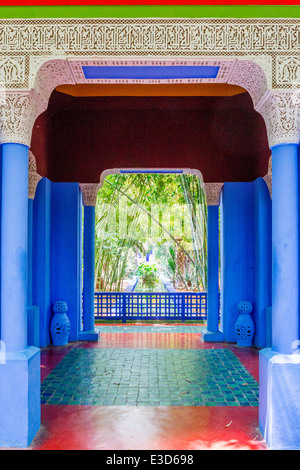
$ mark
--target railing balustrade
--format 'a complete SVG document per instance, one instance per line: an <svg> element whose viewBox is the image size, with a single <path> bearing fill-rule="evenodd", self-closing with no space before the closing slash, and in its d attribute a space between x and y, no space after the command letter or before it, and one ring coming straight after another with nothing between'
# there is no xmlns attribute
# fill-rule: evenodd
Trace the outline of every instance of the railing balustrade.
<svg viewBox="0 0 300 470"><path fill-rule="evenodd" d="M187 320L207 320L207 293L197 292L155 292L151 293L137 292L95 292L95 301L94 305L95 319L108 320L122 320L123 324L128 320L175 320L184 322Z"/></svg>

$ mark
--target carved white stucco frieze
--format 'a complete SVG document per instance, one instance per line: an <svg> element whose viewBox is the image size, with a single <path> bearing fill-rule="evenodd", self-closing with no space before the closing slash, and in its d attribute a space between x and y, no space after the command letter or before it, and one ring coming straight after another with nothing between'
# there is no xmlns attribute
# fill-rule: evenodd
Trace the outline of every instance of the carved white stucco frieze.
<svg viewBox="0 0 300 470"><path fill-rule="evenodd" d="M14 92L0 91L0 135L1 143L6 143L11 142L18 143L30 146L32 130L35 121L37 117L43 110L41 104L33 90L27 92L16 91Z"/></svg>
<svg viewBox="0 0 300 470"><path fill-rule="evenodd" d="M9 83L12 87L16 86L25 85L26 79L25 56L2 56L0 59L0 83L7 86Z"/></svg>
<svg viewBox="0 0 300 470"><path fill-rule="evenodd" d="M252 61L248 60L238 60L228 82L230 84L238 85L246 89L249 93L252 99L254 107L257 106L260 101L268 90L268 85L266 76L264 72L263 68L256 63Z"/></svg>
<svg viewBox="0 0 300 470"><path fill-rule="evenodd" d="M28 153L28 171L31 172L37 172L36 158L35 157L31 150L29 150Z"/></svg>
<svg viewBox="0 0 300 470"><path fill-rule="evenodd" d="M28 198L30 199L34 199L36 191L37 186L42 177L37 173L37 171L36 160L34 155L29 149L28 158Z"/></svg>
<svg viewBox="0 0 300 470"><path fill-rule="evenodd" d="M204 188L206 196L206 200L207 206L218 206L220 203L220 199L221 191L223 187L224 183L204 183Z"/></svg>
<svg viewBox="0 0 300 470"><path fill-rule="evenodd" d="M1 142L18 142L30 145L31 133L34 121L39 114L46 109L51 92L60 84L91 83L82 73L82 64L135 65L166 65L170 63L177 65L219 65L219 72L215 79L172 80L171 83L192 82L209 82L234 84L244 87L252 97L255 109L263 115L267 126L270 146L277 142L283 143L293 141L299 129L291 121L294 110L287 93L300 89L300 61L299 57L300 41L300 20L296 18L251 18L245 19L229 18L121 18L57 19L0 19L0 58Z"/></svg>
<svg viewBox="0 0 300 470"><path fill-rule="evenodd" d="M270 157L268 166L268 170L267 174L263 178L266 183L269 190L269 192L272 199L272 157Z"/></svg>
<svg viewBox="0 0 300 470"><path fill-rule="evenodd" d="M58 86L62 84L73 84L75 83L67 60L55 59L44 62L42 58L33 57L31 58L32 72L31 83L33 88L45 107L47 107L50 96L53 90Z"/></svg>
<svg viewBox="0 0 300 470"><path fill-rule="evenodd" d="M80 183L80 188L82 192L83 204L85 206L94 206L96 205L97 197L98 192L100 188L100 184L98 183Z"/></svg>
<svg viewBox="0 0 300 470"><path fill-rule="evenodd" d="M222 57L242 58L244 56L265 57L266 68L274 67L278 70L274 75L272 88L289 88L291 79L290 74L297 76L299 43L299 18L266 19L209 18L121 18L57 19L0 19L0 77L5 76L5 83L13 88L30 87L30 81L40 66L40 59L44 57L44 61L69 57L78 57L91 59L112 57L116 58L133 57L139 58L152 57L171 57L175 58L203 57L216 59ZM263 67L267 77L267 70Z"/></svg>
<svg viewBox="0 0 300 470"><path fill-rule="evenodd" d="M299 143L300 120L300 92L293 91L295 92L284 92L278 93L269 91L264 100L256 109L263 117L265 121L268 135L269 145L271 147L279 144L290 143Z"/></svg>
<svg viewBox="0 0 300 470"><path fill-rule="evenodd" d="M275 79L279 86L282 86L286 88L298 88L300 84L300 61L299 56L287 56L285 55L283 56L280 55L276 57L276 66L275 64L276 71L276 75Z"/></svg>

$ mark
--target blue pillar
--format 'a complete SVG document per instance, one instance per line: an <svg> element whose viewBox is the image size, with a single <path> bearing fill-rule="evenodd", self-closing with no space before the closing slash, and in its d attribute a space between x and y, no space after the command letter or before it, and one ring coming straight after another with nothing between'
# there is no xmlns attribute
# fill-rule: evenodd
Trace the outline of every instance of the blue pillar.
<svg viewBox="0 0 300 470"><path fill-rule="evenodd" d="M21 144L3 144L2 151L2 209L1 244L1 340L4 344L6 352L5 363L0 365L0 446L13 447L27 447L30 443L38 430L40 425L40 354L39 349L33 346L27 347L27 301L28 289L27 284L28 232L28 148Z"/></svg>
<svg viewBox="0 0 300 470"><path fill-rule="evenodd" d="M39 307L33 304L32 264L33 256L33 199L28 197L28 269L27 302L27 321L28 341L28 345L39 347L40 346L39 333Z"/></svg>
<svg viewBox="0 0 300 470"><path fill-rule="evenodd" d="M28 199L28 306L32 306L32 245L33 235L32 231L33 227L33 199L29 198Z"/></svg>
<svg viewBox="0 0 300 470"><path fill-rule="evenodd" d="M79 332L79 339L84 340L97 341L99 338L99 331L95 330L94 311L94 284L95 262L95 206L84 206L84 222L83 245L83 264L84 268L83 275L83 331Z"/></svg>
<svg viewBox="0 0 300 470"><path fill-rule="evenodd" d="M204 341L209 342L214 342L223 341L224 337L223 333L219 331L219 205L207 205L207 251L208 255L207 264L208 262L207 271L207 329L203 334Z"/></svg>
<svg viewBox="0 0 300 470"><path fill-rule="evenodd" d="M81 195L78 183L51 183L51 244L50 248L51 258L50 273L51 271L51 302L52 306L57 300L62 300L66 302L68 306L67 315L70 321L71 325L69 341L78 341L78 331L79 319L81 315L82 299L82 295L80 289L80 278L82 266L81 253L82 248L80 243L81 219Z"/></svg>
<svg viewBox="0 0 300 470"><path fill-rule="evenodd" d="M272 350L284 354L292 354L295 350L292 342L298 339L299 313L299 274L298 207L298 164L297 145L279 145L272 149L272 176L273 180L272 195L273 212L272 229L273 251L272 255L273 261L273 283L272 316Z"/></svg>
<svg viewBox="0 0 300 470"><path fill-rule="evenodd" d="M51 252L50 248L51 244L51 181L43 177L37 187L33 207L33 295L33 303L39 307L39 342L40 347L47 347L51 343L49 330L52 312L51 295Z"/></svg>
<svg viewBox="0 0 300 470"><path fill-rule="evenodd" d="M1 298L1 336L6 345L6 350L15 351L25 350L27 343L27 269L28 247L28 150L26 146L15 144L4 144L2 155L2 176L3 180L2 191L2 232L1 243L2 247L1 284L2 293Z"/></svg>
<svg viewBox="0 0 300 470"><path fill-rule="evenodd" d="M260 427L269 446L273 449L300 449L300 404L299 399L300 377L300 355L295 353L299 340L299 236L298 193L298 146L294 144L283 144L272 147L272 256L273 260L272 299L272 348L266 348L260 352L260 402L259 417Z"/></svg>
<svg viewBox="0 0 300 470"><path fill-rule="evenodd" d="M253 224L253 187L252 183L224 183L221 200L221 316L220 327L226 342L236 342L235 323L238 316L237 305L242 300L248 300L253 302L254 278L254 247Z"/></svg>
<svg viewBox="0 0 300 470"><path fill-rule="evenodd" d="M258 178L252 183L253 187L253 212L254 222L253 226L254 238L254 264L254 282L253 303L254 307L252 315L255 325L254 345L260 348L268 347L272 344L269 340L271 333L271 324L268 313L272 302L272 217L271 213L272 209L272 203L269 190L265 182L262 178Z"/></svg>

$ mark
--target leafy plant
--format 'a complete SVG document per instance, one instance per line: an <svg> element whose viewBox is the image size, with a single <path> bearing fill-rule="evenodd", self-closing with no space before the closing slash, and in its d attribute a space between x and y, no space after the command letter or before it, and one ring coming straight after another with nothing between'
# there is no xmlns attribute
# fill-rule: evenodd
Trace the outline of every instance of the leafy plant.
<svg viewBox="0 0 300 470"><path fill-rule="evenodd" d="M145 264L141 264L137 269L137 273L140 277L144 286L147 288L152 289L154 288L158 281L157 272L158 271L156 265Z"/></svg>
<svg viewBox="0 0 300 470"><path fill-rule="evenodd" d="M107 176L98 195L96 209L96 248L95 271L95 289L105 291L123 291L123 280L134 276L141 257L152 251L152 255L160 270L181 289L196 291L205 290L206 286L207 257L206 224L206 208L204 192L199 179L193 175L151 174L116 174ZM182 236L178 236L180 213L177 208L188 216L184 221L184 232ZM126 226L125 237L121 232L120 226ZM115 220L115 228L110 222Z"/></svg>

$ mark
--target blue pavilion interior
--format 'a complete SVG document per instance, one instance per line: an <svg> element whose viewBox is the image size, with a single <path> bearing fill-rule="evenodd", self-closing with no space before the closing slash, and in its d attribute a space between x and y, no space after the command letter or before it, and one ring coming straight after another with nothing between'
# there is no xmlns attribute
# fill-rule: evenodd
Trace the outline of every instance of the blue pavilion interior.
<svg viewBox="0 0 300 470"><path fill-rule="evenodd" d="M280 55L280 34L274 33L274 44L269 37L267 20L252 36L262 30L263 39L269 38L261 53L246 41L232 47L233 30L225 54L217 50L210 58L209 40L200 44L193 20L184 25L178 20L177 27L185 27L191 41L175 43L169 28L163 21L161 27L168 41L162 47L160 36L152 32L152 43L147 42L147 33L143 26L140 32L143 42L137 50L144 60L126 56L128 49L119 30L115 30L121 59L115 59L116 47L111 48L108 35L102 51L106 57L96 58L85 49L91 37L82 33L79 50L69 54L61 49L67 41L63 24L55 37L55 46L46 42L54 39L44 34L45 44L28 46L21 26L13 23L24 58L16 56L13 35L7 35L4 47L10 48L2 65L7 87L1 94L0 255L1 278L0 299L0 447L28 447L41 428L41 349L51 346L50 325L55 301L66 301L70 326L69 342L102 340L94 320L95 206L96 197L106 175L126 171L182 171L198 175L206 192L208 233L208 274L206 342L235 343L239 301L247 301L253 304L252 318L255 328L253 347L259 349L259 427L271 449L300 449L300 411L298 391L300 382L299 327L299 146L300 111L297 75L300 61L289 48L290 55ZM295 42L294 29L300 24L287 21L286 33L290 44ZM93 40L109 33L94 31ZM235 25L243 38L243 27L238 20ZM154 49L163 59L149 58ZM219 37L214 22L211 30ZM74 43L70 40L68 47L71 52Z"/></svg>

